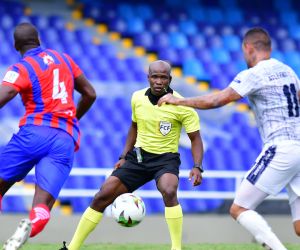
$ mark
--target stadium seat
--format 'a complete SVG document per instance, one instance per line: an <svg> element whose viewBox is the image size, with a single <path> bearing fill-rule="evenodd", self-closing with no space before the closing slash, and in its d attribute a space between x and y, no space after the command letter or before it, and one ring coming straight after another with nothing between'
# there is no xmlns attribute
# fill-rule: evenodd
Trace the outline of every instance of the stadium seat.
<svg viewBox="0 0 300 250"><path fill-rule="evenodd" d="M169 34L169 45L173 48L179 49L186 48L188 45L187 37L183 34L185 33L175 32L173 32Z"/></svg>
<svg viewBox="0 0 300 250"><path fill-rule="evenodd" d="M241 49L241 42L239 38L235 35L224 35L222 38L224 47L229 51L240 51Z"/></svg>
<svg viewBox="0 0 300 250"><path fill-rule="evenodd" d="M80 199L76 198L72 198L68 199L72 207L73 213L81 213L86 210L87 206L88 208L92 200L92 198L82 197Z"/></svg>
<svg viewBox="0 0 300 250"><path fill-rule="evenodd" d="M9 196L7 196L3 199L2 204L2 211L6 212L21 213L27 213L29 209L30 208L26 206L25 198L21 197Z"/></svg>
<svg viewBox="0 0 300 250"><path fill-rule="evenodd" d="M183 71L184 75L189 76L193 76L200 80L204 80L209 78L208 77L204 69L204 68L199 60L191 58L192 59L188 59L183 62Z"/></svg>
<svg viewBox="0 0 300 250"><path fill-rule="evenodd" d="M214 62L219 63L229 63L230 61L230 56L227 50L226 50L222 48L212 48L211 52L212 54L212 58Z"/></svg>
<svg viewBox="0 0 300 250"><path fill-rule="evenodd" d="M191 20L183 20L179 22L179 31L187 35L197 34L198 33L198 29L196 23Z"/></svg>
<svg viewBox="0 0 300 250"><path fill-rule="evenodd" d="M158 54L160 59L163 60L170 62L173 66L175 65L179 65L181 64L181 60L177 53L177 50L174 48L163 48L159 50Z"/></svg>
<svg viewBox="0 0 300 250"><path fill-rule="evenodd" d="M134 36L134 44L137 46L141 46L147 49L150 49L153 45L153 38L151 33L146 31L141 32L137 33Z"/></svg>

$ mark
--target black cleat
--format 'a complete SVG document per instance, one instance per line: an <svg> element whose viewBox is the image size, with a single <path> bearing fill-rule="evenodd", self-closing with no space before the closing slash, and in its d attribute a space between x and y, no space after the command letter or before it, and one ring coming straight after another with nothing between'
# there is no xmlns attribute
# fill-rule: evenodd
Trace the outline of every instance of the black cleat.
<svg viewBox="0 0 300 250"><path fill-rule="evenodd" d="M63 247L58 250L68 250L67 246L66 248L66 243L67 242L63 241Z"/></svg>

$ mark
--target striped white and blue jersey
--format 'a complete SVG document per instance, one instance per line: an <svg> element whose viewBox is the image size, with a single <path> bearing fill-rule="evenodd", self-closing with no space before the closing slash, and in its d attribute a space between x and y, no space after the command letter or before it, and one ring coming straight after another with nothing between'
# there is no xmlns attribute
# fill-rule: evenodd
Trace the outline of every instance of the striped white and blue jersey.
<svg viewBox="0 0 300 250"><path fill-rule="evenodd" d="M253 110L261 137L264 143L274 143L286 140L293 140L300 141L300 107L298 93L300 86L300 82L294 71L287 65L275 59L271 58L271 59L261 61L255 66L239 73L231 83L230 87L243 97L248 96L252 110Z"/></svg>

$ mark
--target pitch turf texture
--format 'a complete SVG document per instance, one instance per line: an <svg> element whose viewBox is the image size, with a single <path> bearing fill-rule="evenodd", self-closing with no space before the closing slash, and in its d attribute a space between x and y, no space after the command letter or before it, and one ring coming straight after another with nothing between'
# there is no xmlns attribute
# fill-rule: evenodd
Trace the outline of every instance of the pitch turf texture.
<svg viewBox="0 0 300 250"><path fill-rule="evenodd" d="M133 244L93 244L80 248L83 250L170 250L170 246L168 245ZM258 245L254 244L186 244L182 250L262 250L263 248ZM63 245L51 244L26 244L21 250L56 250L60 249ZM300 245L292 244L287 245L288 250L300 250Z"/></svg>

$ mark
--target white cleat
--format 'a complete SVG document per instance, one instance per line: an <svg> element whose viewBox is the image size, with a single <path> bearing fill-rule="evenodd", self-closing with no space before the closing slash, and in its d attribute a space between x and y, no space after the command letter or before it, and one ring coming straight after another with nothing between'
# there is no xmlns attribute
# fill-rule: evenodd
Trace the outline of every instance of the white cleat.
<svg viewBox="0 0 300 250"><path fill-rule="evenodd" d="M5 242L3 246L3 250L15 250L19 249L25 244L29 237L31 232L31 221L28 219L22 219L18 226L18 227L14 234Z"/></svg>

